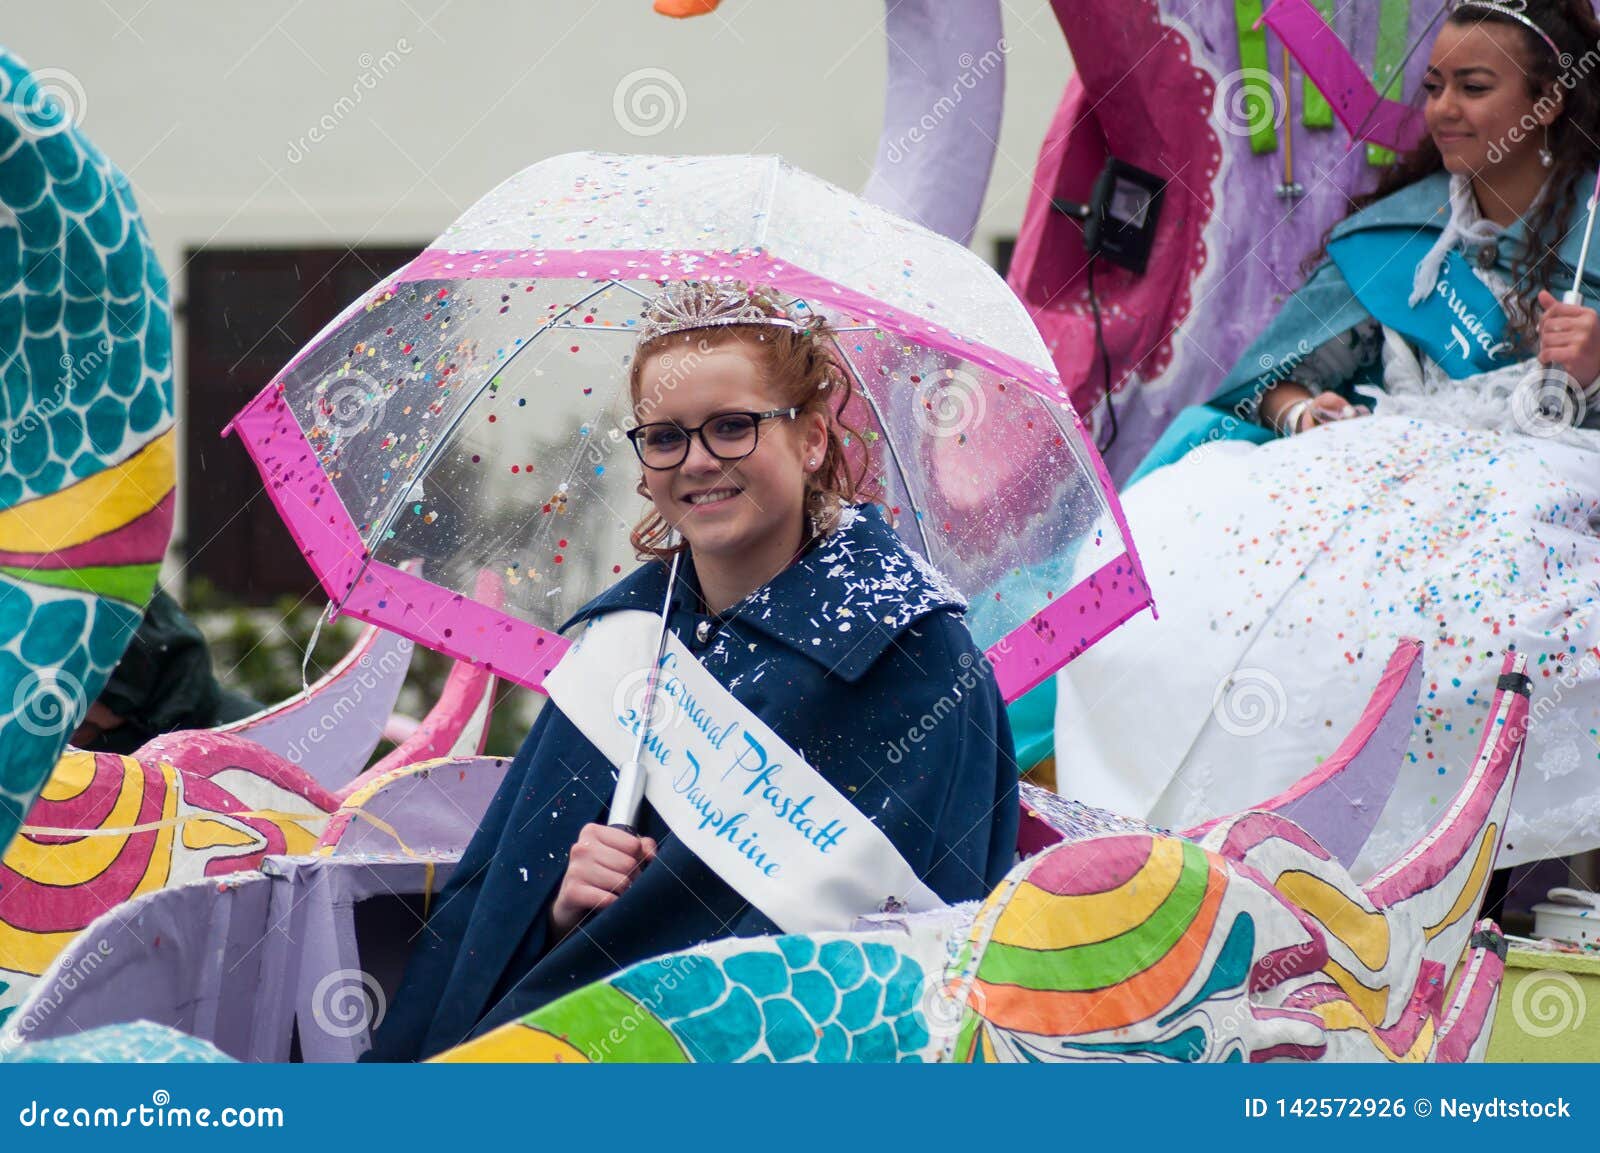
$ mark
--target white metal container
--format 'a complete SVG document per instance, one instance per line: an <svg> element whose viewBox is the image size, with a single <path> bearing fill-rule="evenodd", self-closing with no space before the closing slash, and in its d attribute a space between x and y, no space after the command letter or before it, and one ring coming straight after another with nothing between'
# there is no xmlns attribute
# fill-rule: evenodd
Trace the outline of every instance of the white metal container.
<svg viewBox="0 0 1600 1153"><path fill-rule="evenodd" d="M1547 901L1534 905L1532 910L1535 918L1533 936L1539 939L1552 938L1580 944L1588 942L1600 942L1600 894L1569 888L1550 889Z"/></svg>

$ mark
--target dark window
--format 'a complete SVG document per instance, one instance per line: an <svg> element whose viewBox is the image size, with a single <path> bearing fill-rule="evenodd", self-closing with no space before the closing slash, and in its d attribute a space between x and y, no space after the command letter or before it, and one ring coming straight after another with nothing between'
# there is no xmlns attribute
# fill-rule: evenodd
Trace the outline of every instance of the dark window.
<svg viewBox="0 0 1600 1153"><path fill-rule="evenodd" d="M422 250L420 245L400 248L260 249L207 248L186 253L185 348L182 383L187 404L183 431L185 518L179 529L187 579L201 578L230 601L264 606L284 594L321 601L314 578L266 495L259 475L237 438L220 439L221 428L345 306Z"/></svg>
<svg viewBox="0 0 1600 1153"><path fill-rule="evenodd" d="M992 263L999 275L1004 279L1008 274L1010 265L1012 260L1017 237L1013 236L1005 236L994 239L994 257Z"/></svg>

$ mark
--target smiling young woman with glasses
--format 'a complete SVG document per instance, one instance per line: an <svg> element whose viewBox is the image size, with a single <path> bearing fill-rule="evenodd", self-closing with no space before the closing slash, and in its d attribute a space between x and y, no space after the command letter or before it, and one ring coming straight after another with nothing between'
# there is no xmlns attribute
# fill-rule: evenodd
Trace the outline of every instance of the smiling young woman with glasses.
<svg viewBox="0 0 1600 1153"><path fill-rule="evenodd" d="M923 884L949 902L982 898L1003 878L1014 856L1018 821L1015 756L1003 702L964 621L965 604L952 586L899 539L881 505L864 498L871 443L849 427L853 383L833 354L831 330L817 317L796 321L763 293L727 283L682 283L652 302L629 375L636 427L628 434L642 465L638 491L650 504L631 537L645 564L591 602L566 627L628 610L666 611L668 626L696 661L756 720L768 727L880 830ZM778 927L676 836L647 803L631 829L604 824L617 768L553 702L544 708L440 900L374 1046L379 1059L412 1059L460 1043L635 962L717 938L778 933ZM784 880L801 891L815 880L799 867ZM667 563L679 553L677 583L669 586Z"/></svg>

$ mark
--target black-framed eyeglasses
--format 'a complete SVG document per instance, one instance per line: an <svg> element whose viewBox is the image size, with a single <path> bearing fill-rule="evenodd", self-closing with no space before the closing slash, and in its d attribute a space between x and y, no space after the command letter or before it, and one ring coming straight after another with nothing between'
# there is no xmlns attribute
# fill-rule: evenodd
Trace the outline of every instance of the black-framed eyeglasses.
<svg viewBox="0 0 1600 1153"><path fill-rule="evenodd" d="M709 455L723 462L734 462L749 456L758 447L760 423L771 419L794 418L799 410L791 407L759 412L729 412L716 415L695 428L686 428L672 422L648 423L629 430L627 434L642 464L647 468L660 471L674 468L686 461L692 437L698 436Z"/></svg>

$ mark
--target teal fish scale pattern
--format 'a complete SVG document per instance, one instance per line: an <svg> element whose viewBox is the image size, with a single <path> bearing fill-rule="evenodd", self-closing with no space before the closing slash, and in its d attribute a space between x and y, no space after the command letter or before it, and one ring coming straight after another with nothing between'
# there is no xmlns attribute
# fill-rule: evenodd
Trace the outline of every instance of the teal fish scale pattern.
<svg viewBox="0 0 1600 1153"><path fill-rule="evenodd" d="M690 951L636 965L612 978L611 983L656 1015L696 1062L920 1062L930 1039L919 1001L927 982L920 963L886 943L793 936L755 940L737 951L720 956Z"/></svg>
<svg viewBox="0 0 1600 1153"><path fill-rule="evenodd" d="M7 1048L0 1036L0 1063L234 1063L232 1059L209 1043L163 1025L142 1021L100 1027L62 1038L24 1043Z"/></svg>
<svg viewBox="0 0 1600 1153"><path fill-rule="evenodd" d="M67 109L19 59L0 48L0 429L0 510L56 493L125 459L171 425L173 414L170 293L126 178L81 134ZM0 851L4 850L60 753L77 717L99 693L140 620L135 607L74 590L50 588L0 577L0 796Z"/></svg>

